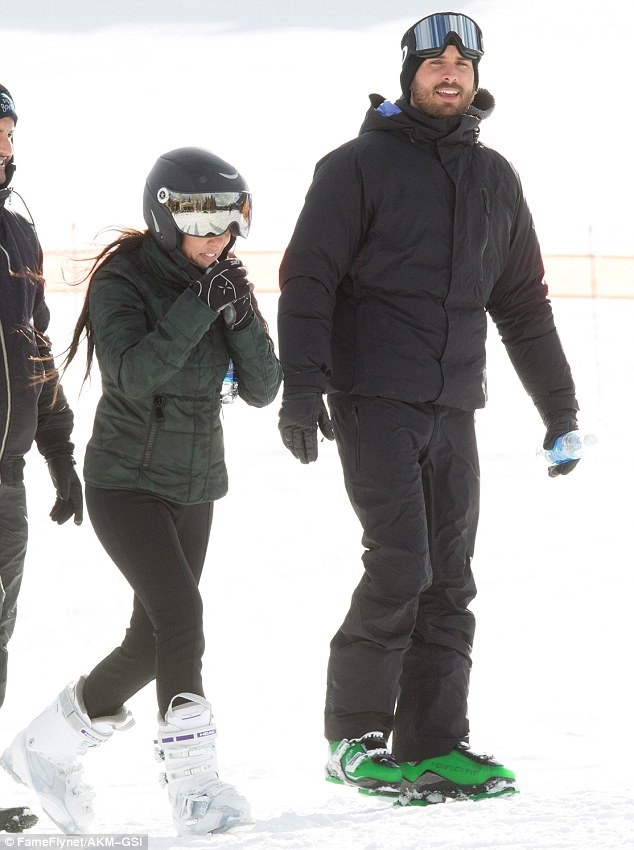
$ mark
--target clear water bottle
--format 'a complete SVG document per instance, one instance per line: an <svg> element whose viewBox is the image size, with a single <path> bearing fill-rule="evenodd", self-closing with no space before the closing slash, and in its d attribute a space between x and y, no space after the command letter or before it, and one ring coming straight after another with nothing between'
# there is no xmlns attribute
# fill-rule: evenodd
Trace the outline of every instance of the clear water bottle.
<svg viewBox="0 0 634 850"><path fill-rule="evenodd" d="M226 404L232 403L238 395L238 382L233 362L230 358L227 372L223 380L221 391L221 403Z"/></svg>
<svg viewBox="0 0 634 850"><path fill-rule="evenodd" d="M572 460L576 460L582 457L590 447L596 443L597 439L595 435L591 434L583 435L579 430L574 430L561 435L557 438L552 448L548 450L541 450L544 456L550 465L557 465Z"/></svg>

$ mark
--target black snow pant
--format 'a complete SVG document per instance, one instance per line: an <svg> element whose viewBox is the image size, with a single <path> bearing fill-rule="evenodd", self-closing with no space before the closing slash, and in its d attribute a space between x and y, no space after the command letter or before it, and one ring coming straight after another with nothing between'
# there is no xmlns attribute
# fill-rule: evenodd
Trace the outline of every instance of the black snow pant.
<svg viewBox="0 0 634 850"><path fill-rule="evenodd" d="M328 397L348 496L363 528L364 574L353 595L349 612L332 642L327 677L325 733L329 741L358 737L375 729L393 737L391 750L398 761L416 761L449 752L460 741L468 739L467 701L475 620L468 608L476 593L471 564L479 512L479 469L473 412L427 404L411 404L379 398L336 393Z"/></svg>
<svg viewBox="0 0 634 850"><path fill-rule="evenodd" d="M133 695L155 678L160 716L164 715L172 698L182 692L204 696L202 677L202 658L204 650L203 605L198 586L207 550L213 514L213 503L180 505L154 495L131 491L109 490L86 485L86 502L90 519L99 540L134 591L133 612L123 642L99 663L87 677L83 692L84 702L89 716L93 718L114 713Z"/></svg>
<svg viewBox="0 0 634 850"><path fill-rule="evenodd" d="M13 634L16 622L17 602L22 580L28 540L28 527L25 485L20 481L13 483L4 483L4 477L0 487L0 707L4 702L6 692L8 668L8 643Z"/></svg>

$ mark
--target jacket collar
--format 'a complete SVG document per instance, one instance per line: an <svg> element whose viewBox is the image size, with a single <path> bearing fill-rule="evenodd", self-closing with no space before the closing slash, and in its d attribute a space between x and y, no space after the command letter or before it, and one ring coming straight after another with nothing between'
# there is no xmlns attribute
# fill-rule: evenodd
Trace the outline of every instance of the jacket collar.
<svg viewBox="0 0 634 850"><path fill-rule="evenodd" d="M152 235L148 233L145 238L142 244L142 252L143 258L148 268L158 279L171 284L179 288L185 288L192 282L192 277L171 258L158 244Z"/></svg>
<svg viewBox="0 0 634 850"><path fill-rule="evenodd" d="M416 110L403 99L398 99L395 104L376 94L370 95L371 107L368 111L360 130L360 134L374 130L404 132L412 142L441 142L445 144L474 144L478 139L480 122L492 113L495 103L493 96L485 89L481 89L476 93L473 103L464 114L448 118L434 118Z"/></svg>

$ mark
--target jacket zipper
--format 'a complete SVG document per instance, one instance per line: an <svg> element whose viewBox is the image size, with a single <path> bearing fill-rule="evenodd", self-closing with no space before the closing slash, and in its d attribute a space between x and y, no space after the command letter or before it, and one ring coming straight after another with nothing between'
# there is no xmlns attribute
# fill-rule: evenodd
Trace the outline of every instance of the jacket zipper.
<svg viewBox="0 0 634 850"><path fill-rule="evenodd" d="M0 461L2 461L6 447L8 436L12 412L12 395L8 357L3 325L0 321L0 347L2 351L2 360L4 364L4 379L6 383L7 393L7 406L5 426L0 443Z"/></svg>
<svg viewBox="0 0 634 850"><path fill-rule="evenodd" d="M11 264L10 257L7 251L4 247L0 245L0 248L5 256L7 261L8 271L10 275L12 272L12 268Z"/></svg>
<svg viewBox="0 0 634 850"><path fill-rule="evenodd" d="M485 230L484 237L480 253L480 281L482 285L484 282L484 255L488 244L490 232L490 204L488 194L485 188L481 188L481 192L485 216Z"/></svg>
<svg viewBox="0 0 634 850"><path fill-rule="evenodd" d="M159 427L165 420L163 410L164 396L155 396L152 418L144 453L142 467L147 469L150 464L153 449Z"/></svg>

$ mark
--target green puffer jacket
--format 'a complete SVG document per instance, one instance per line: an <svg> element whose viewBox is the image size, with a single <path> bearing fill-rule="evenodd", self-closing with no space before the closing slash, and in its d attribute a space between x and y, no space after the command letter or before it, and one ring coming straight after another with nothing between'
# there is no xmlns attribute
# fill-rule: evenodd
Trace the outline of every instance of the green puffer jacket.
<svg viewBox="0 0 634 850"><path fill-rule="evenodd" d="M201 301L187 285L190 279L160 248L149 235L138 250L115 256L96 272L90 284L89 307L102 383L102 395L96 411L93 433L86 450L84 473L86 482L98 487L149 492L184 505L220 499L228 491L220 410L220 392L230 357L234 363L241 398L249 405L262 408L274 400L281 381L281 369L271 345L255 316L247 328L234 332L227 330L221 316Z"/></svg>

